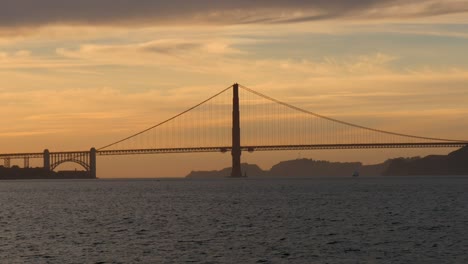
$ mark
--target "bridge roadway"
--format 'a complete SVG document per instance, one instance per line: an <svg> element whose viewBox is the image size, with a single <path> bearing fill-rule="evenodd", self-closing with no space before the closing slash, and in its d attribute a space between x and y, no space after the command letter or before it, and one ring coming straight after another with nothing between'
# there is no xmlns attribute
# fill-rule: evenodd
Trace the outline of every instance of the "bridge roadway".
<svg viewBox="0 0 468 264"><path fill-rule="evenodd" d="M459 142L453 142L409 143L375 143L353 144L335 144L289 145L246 146L241 146L241 150L249 152L262 151L275 151L298 150L316 150L349 149L369 149L392 148L455 148L467 146L468 142L461 141ZM226 146L222 147L198 147L176 148L133 149L121 150L97 150L95 155L102 156L129 155L152 154L186 153L220 152L223 153L230 152L233 148L230 146ZM38 153L22 153L0 154L0 159L26 159L43 158L44 152ZM88 155L90 151L67 151L65 152L50 152L50 155L60 155L79 154Z"/></svg>
<svg viewBox="0 0 468 264"><path fill-rule="evenodd" d="M249 152L262 151L274 151L297 150L315 150L338 149L368 149L391 148L454 148L467 146L468 142L435 142L431 143L388 143L344 144L328 144L306 145L280 145L258 146L241 146L241 150ZM105 156L114 155L154 154L173 153L186 153L209 152L230 152L233 148L229 146L223 147L204 147L182 148L143 149L119 150L106 150L98 151L97 155Z"/></svg>

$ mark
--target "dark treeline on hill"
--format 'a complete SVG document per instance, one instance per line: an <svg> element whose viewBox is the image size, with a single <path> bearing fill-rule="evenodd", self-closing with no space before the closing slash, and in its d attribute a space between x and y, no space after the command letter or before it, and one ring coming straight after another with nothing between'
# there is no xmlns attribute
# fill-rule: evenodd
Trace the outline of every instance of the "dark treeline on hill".
<svg viewBox="0 0 468 264"><path fill-rule="evenodd" d="M269 170L263 170L254 164L241 163L241 170L247 177L254 178L265 178L269 177L278 178L286 177L295 178L322 177L334 177L351 176L355 171L359 171L361 175L370 176L381 175L383 170L383 164L381 165L363 166L360 162L354 162L346 163L322 161L307 159L295 159L297 160L284 161L275 165ZM185 178L218 178L229 177L231 171L231 167L216 171L193 171Z"/></svg>
<svg viewBox="0 0 468 264"><path fill-rule="evenodd" d="M3 166L0 166L0 180L6 180L37 179L86 179L90 178L88 171L61 171L57 172L53 171L49 171L42 168L21 168L17 166L12 166L11 168L7 168Z"/></svg>
<svg viewBox="0 0 468 264"><path fill-rule="evenodd" d="M355 171L359 172L360 176L407 176L426 175L430 176L447 175L468 175L468 147L464 147L447 155L433 155L422 158L420 157L390 159L381 164L369 165L364 165L359 162L337 162L321 161L309 159L300 159L283 161L275 165L269 170L263 170L256 165L250 164L241 164L242 171L249 177L255 178L272 177L278 178L287 177L303 178L312 177L336 177L351 176ZM186 178L217 178L228 177L231 171L231 167L218 171L192 171Z"/></svg>
<svg viewBox="0 0 468 264"><path fill-rule="evenodd" d="M296 177L300 178L314 176L338 176L351 175L355 171L362 167L362 164L358 162L344 163L337 162L319 161L308 159L295 159L297 160L284 161L277 164L272 167L268 173L268 176L275 177Z"/></svg>
<svg viewBox="0 0 468 264"><path fill-rule="evenodd" d="M392 175L400 176L409 175L468 175L468 146L445 155L432 155L422 158L418 157L414 158L399 158L390 160L389 165L382 175Z"/></svg>

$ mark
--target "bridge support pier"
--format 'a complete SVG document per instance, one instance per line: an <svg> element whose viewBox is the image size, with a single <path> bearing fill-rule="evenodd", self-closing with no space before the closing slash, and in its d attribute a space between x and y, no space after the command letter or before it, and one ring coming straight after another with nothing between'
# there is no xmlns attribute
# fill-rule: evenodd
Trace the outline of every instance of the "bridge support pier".
<svg viewBox="0 0 468 264"><path fill-rule="evenodd" d="M51 170L50 157L50 153L48 149L46 149L44 150L43 161L43 167L46 171L50 171Z"/></svg>
<svg viewBox="0 0 468 264"><path fill-rule="evenodd" d="M237 83L233 85L233 97L232 128L232 152L231 150L232 158L232 166L231 177L237 178L242 177L241 166L241 157L240 134L240 122L239 99L239 86Z"/></svg>
<svg viewBox="0 0 468 264"><path fill-rule="evenodd" d="M91 148L90 150L89 165L89 169L90 177L93 178L97 178L96 165L96 156L97 150L95 148Z"/></svg>

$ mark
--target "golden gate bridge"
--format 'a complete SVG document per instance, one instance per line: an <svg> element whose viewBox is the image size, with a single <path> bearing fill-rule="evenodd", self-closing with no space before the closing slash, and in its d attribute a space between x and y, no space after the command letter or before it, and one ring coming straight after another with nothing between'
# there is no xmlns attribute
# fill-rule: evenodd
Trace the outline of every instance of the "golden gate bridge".
<svg viewBox="0 0 468 264"><path fill-rule="evenodd" d="M43 159L43 169L53 170L63 163L72 162L81 165L92 177L96 177L96 156L210 152L232 152L232 168L231 177L242 177L241 166L241 152L297 150L348 149L403 148L445 148L462 147L468 145L468 140L460 140L428 137L405 134L368 127L339 120L318 114L278 100L236 83L226 88L196 105L166 120L148 128L99 148L92 148L88 151L74 151L54 152L46 151L34 153L22 153L0 154L0 159L4 160L4 167L10 167L12 160L24 159L24 167L29 167L29 159Z"/></svg>

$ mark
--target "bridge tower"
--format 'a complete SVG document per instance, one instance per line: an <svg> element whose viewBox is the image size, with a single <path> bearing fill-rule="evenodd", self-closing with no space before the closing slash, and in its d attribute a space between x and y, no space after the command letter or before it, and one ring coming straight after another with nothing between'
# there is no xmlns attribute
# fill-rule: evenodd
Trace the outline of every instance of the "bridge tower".
<svg viewBox="0 0 468 264"><path fill-rule="evenodd" d="M52 170L51 169L50 158L50 153L48 149L46 149L44 150L43 159L43 165L44 163L43 168L48 171Z"/></svg>
<svg viewBox="0 0 468 264"><path fill-rule="evenodd" d="M97 178L96 165L96 155L97 151L95 148L91 148L90 150L89 157L89 169L90 177L93 178Z"/></svg>
<svg viewBox="0 0 468 264"><path fill-rule="evenodd" d="M231 153L232 157L232 166L231 177L237 178L242 177L241 166L241 157L240 134L240 122L239 99L239 86L236 82L233 86L233 101L232 124L232 149Z"/></svg>

